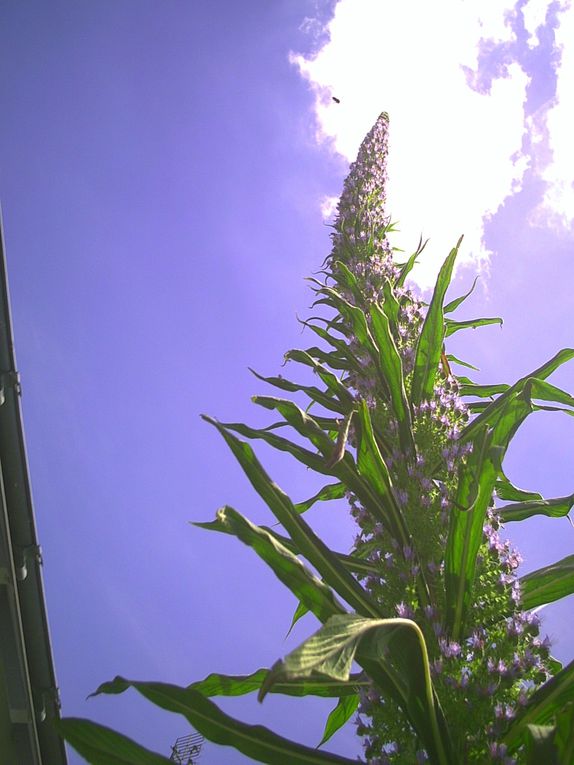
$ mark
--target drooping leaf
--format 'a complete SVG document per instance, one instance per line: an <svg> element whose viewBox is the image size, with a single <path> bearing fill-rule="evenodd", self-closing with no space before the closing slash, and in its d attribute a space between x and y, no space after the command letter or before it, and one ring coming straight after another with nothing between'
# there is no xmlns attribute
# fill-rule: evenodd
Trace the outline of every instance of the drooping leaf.
<svg viewBox="0 0 574 765"><path fill-rule="evenodd" d="M328 741L350 718L355 712L359 703L359 696L355 694L343 696L339 699L337 705L330 713L326 723L322 739L318 745L319 748Z"/></svg>
<svg viewBox="0 0 574 765"><path fill-rule="evenodd" d="M462 238L460 238L456 246L449 254L440 271L430 304L416 348L415 363L411 393L412 404L416 405L425 399L429 399L432 395L436 374L443 349L444 333L444 324L443 301L450 282L455 261Z"/></svg>
<svg viewBox="0 0 574 765"><path fill-rule="evenodd" d="M320 630L273 667L260 691L260 699L275 685L286 678L304 678L316 672L341 680L348 680L353 661L364 662L375 662L387 671L387 681L392 683L411 722L431 755L432 761L439 763L455 763L450 754L450 743L444 727L444 720L438 721L442 714L433 690L426 646L423 635L416 623L406 619L366 619L350 614L330 618Z"/></svg>
<svg viewBox="0 0 574 765"><path fill-rule="evenodd" d="M131 681L119 677L110 683L103 684L96 693L119 693L131 686L155 705L169 711L183 715L197 731L207 739L221 745L234 747L251 759L273 765L284 762L293 765L356 765L355 761L333 754L306 747L276 734L262 726L245 724L226 714L201 693L192 688L185 688L164 683Z"/></svg>
<svg viewBox="0 0 574 765"><path fill-rule="evenodd" d="M80 718L65 718L60 720L55 720L54 724L62 738L68 743L91 765L173 765L172 761L166 757L148 750L131 739L105 726Z"/></svg>
<svg viewBox="0 0 574 765"><path fill-rule="evenodd" d="M445 325L446 329L445 336L448 337L461 330L470 328L474 329L483 326L495 324L503 325L503 320L499 317L482 317L480 318L462 321L456 321L448 319L445 320Z"/></svg>
<svg viewBox="0 0 574 765"><path fill-rule="evenodd" d="M555 601L574 593L574 555L571 555L555 563L537 570L521 577L520 582L522 596L520 605L527 610Z"/></svg>
<svg viewBox="0 0 574 765"><path fill-rule="evenodd" d="M503 523L523 520L536 515L544 515L550 517L563 517L567 515L574 504L574 494L566 496L555 498L548 500L542 499L538 499L507 505L497 509Z"/></svg>

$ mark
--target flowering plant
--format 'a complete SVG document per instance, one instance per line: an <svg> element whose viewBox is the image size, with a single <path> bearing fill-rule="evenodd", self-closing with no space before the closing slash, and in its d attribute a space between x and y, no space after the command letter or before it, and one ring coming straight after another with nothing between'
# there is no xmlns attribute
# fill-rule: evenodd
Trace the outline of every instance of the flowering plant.
<svg viewBox="0 0 574 765"><path fill-rule="evenodd" d="M540 639L536 608L574 592L574 556L518 578L519 553L499 535L501 525L537 515L566 516L574 502L574 495L545 501L539 493L519 489L504 475L503 462L510 441L527 416L538 409L573 412L574 398L546 381L549 375L574 355L568 348L514 384L480 385L452 372L451 365L471 366L446 353L445 340L459 330L501 321L492 317L460 322L450 317L470 293L444 304L461 240L444 261L428 306L405 283L424 244L405 263L396 264L388 235L392 229L384 211L388 117L382 114L364 141L344 185L333 233L333 248L323 267L324 281L312 280L316 303L330 309L329 317L305 321L323 345L287 352L286 359L312 369L322 387L297 384L282 377L259 378L281 390L305 394L310 403L305 411L287 398L256 396L253 402L280 415L280 422L262 429L205 418L220 432L257 492L286 532L254 525L229 505L218 511L215 521L196 525L234 535L254 550L300 601L295 618L312 611L322 627L275 666L248 676L212 675L187 687L116 679L101 686L96 693L119 693L131 686L160 707L185 715L197 730L216 743L232 745L254 760L270 763L352 763L349 759L289 741L265 728L248 726L224 714L209 697L257 692L261 701L268 692L333 697L338 703L328 719L322 743L355 714L368 765L427 763L574 763L574 662L563 668L550 654L548 638ZM117 733L87 721L70 719L60 722L61 734L92 763L168 762ZM319 474L334 479L306 502L295 504L267 475L249 443L239 437L264 440ZM313 531L303 516L315 502L346 498L358 530L351 554L334 553ZM295 442L279 433L287 425L299 435Z"/></svg>

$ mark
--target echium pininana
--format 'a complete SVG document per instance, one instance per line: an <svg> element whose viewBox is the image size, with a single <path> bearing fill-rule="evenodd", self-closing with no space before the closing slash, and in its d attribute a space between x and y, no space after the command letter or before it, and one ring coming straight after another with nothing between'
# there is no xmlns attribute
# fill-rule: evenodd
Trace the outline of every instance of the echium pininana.
<svg viewBox="0 0 574 765"><path fill-rule="evenodd" d="M348 376L347 384L357 397L366 400L379 438L379 447L391 476L396 500L401 509L411 538L401 543L349 493L350 508L359 528L354 554L371 561L373 573L363 578L365 586L389 615L413 619L424 632L430 656L432 675L437 694L453 735L460 762L518 762L521 756L510 758L498 740L508 723L536 687L548 677L548 639L540 640L538 618L520 609L520 593L516 572L521 556L499 536L500 522L492 500L486 517L474 581L472 613L468 616L465 633L455 639L447 632L445 610L445 547L457 484L458 470L473 447L458 438L470 419L469 410L460 397L460 386L443 352L431 394L409 408L415 448L406 453L398 432L399 428L374 363L344 317L339 317L339 324L358 363ZM385 195L388 117L383 113L367 136L345 182L334 227L332 252L328 260L328 276L336 282L343 297L369 315L369 305L375 302L386 307L403 370L404 386L408 400L412 402L413 365L427 307L403 281L388 239L389 222L385 212ZM362 694L357 725L363 739L368 764L399 763L410 765L427 761L427 754L401 710L374 685ZM354 277L355 290L344 276L345 266ZM420 577L425 581L427 597L421 599ZM352 424L348 442L355 443Z"/></svg>

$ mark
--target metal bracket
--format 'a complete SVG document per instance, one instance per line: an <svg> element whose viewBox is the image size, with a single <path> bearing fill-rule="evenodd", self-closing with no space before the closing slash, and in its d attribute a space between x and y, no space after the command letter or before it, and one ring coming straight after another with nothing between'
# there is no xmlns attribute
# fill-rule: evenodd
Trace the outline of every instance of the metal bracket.
<svg viewBox="0 0 574 765"><path fill-rule="evenodd" d="M0 373L0 406L5 403L5 397L6 389L9 387L13 388L18 396L21 396L22 392L19 372L14 371L5 371Z"/></svg>

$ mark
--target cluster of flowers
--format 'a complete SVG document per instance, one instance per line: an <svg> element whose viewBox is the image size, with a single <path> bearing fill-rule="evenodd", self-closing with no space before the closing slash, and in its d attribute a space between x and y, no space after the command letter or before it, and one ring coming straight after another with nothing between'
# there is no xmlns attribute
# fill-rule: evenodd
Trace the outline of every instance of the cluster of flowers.
<svg viewBox="0 0 574 765"><path fill-rule="evenodd" d="M431 660L431 672L441 705L455 735L461 762L478 762L489 756L492 762L515 763L498 741L506 725L535 687L547 678L548 639L540 641L537 616L520 610L520 594L516 571L521 558L499 535L499 520L492 501L484 527L473 596L472 622L464 640L454 642L445 632L445 599L444 555L459 467L473 446L458 439L471 415L460 397L460 386L443 353L432 396L410 410L417 455L410 459L400 450L398 425L381 389L374 361L347 326L348 347L359 362L359 370L348 376L347 383L354 393L368 402L376 431L385 435L379 446L393 480L396 501L401 508L412 539L402 545L349 493L348 500L359 530L355 543L356 553L371 562L376 573L364 578L365 587L389 613L415 620L424 633ZM425 315L425 304L400 283L400 271L394 261L387 234L390 228L385 213L385 195L388 117L383 113L364 141L344 185L333 233L333 249L327 263L336 282L340 261L355 275L362 297L343 296L365 310L372 301L383 302L383 289L391 290L399 306L394 340L401 359L406 392L409 397L416 349ZM405 717L390 698L384 698L374 685L362 694L357 732L364 737L366 761L370 765L424 763L428 757ZM416 581L422 572L428 584L432 602L421 604ZM501 622L500 613L512 614ZM352 431L348 441L355 443Z"/></svg>

